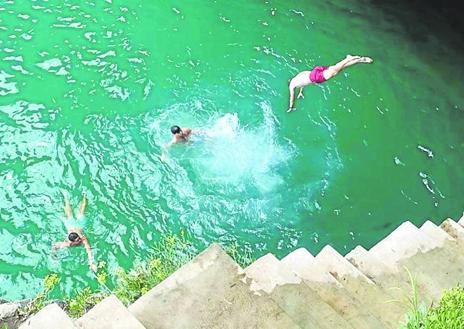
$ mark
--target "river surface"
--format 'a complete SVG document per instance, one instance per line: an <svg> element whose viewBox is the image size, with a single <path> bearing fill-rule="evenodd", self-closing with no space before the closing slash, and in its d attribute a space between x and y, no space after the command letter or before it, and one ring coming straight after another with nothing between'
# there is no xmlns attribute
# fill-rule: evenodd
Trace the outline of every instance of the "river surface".
<svg viewBox="0 0 464 329"><path fill-rule="evenodd" d="M214 241L228 244L236 240L241 247L252 249L255 258L271 251L280 258L300 246L316 253L328 243L344 254L359 243L368 249L406 219L418 225L431 218L436 224L448 217L459 218L463 210L464 157L463 130L464 119L463 68L454 61L459 57L439 39L422 34L416 41L394 19L360 1L147 1L10 1L0 0L0 298L13 299L31 297L39 291L43 277L54 271L62 276L57 295L68 294L77 288L94 283L83 247L51 253L51 243L65 239L62 190L67 190L76 212L83 190L89 197L86 232L98 261L105 260L112 271L119 266L129 268L136 259L143 258L162 233L185 230L198 251ZM288 102L287 80L300 71L337 62L348 54L370 55L376 62L353 66L325 84L305 88L305 99L297 100L295 113L287 114ZM208 136L196 138L190 144L172 146L165 164L158 159L163 147L171 138L170 128L173 124L208 131Z"/></svg>

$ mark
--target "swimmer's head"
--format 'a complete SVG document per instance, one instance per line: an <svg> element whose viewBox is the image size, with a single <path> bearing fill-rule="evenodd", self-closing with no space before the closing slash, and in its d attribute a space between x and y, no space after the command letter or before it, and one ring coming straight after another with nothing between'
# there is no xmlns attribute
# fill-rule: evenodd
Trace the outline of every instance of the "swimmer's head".
<svg viewBox="0 0 464 329"><path fill-rule="evenodd" d="M171 129L172 134L178 134L182 132L181 128L179 126L175 125L176 126L172 126Z"/></svg>
<svg viewBox="0 0 464 329"><path fill-rule="evenodd" d="M74 242L79 242L81 240L80 236L76 233L74 232L72 232L68 234L68 237L69 241Z"/></svg>

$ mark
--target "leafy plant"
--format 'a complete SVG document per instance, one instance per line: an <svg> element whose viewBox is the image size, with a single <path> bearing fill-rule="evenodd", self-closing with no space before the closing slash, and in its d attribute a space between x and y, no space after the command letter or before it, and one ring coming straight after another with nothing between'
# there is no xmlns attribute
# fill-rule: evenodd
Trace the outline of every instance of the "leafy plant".
<svg viewBox="0 0 464 329"><path fill-rule="evenodd" d="M144 262L137 262L131 270L127 271L120 269L117 272L117 286L114 292L123 303L128 304L147 292L153 287L162 281L184 264L193 258L194 252L193 248L188 242L185 234L182 230L179 235L168 234L160 239L153 247L148 261Z"/></svg>
<svg viewBox="0 0 464 329"><path fill-rule="evenodd" d="M66 300L67 306L68 315L73 318L78 318L80 317L91 308L106 297L109 295L101 292L94 292L88 287L85 288L77 291L73 297Z"/></svg>
<svg viewBox="0 0 464 329"><path fill-rule="evenodd" d="M69 316L73 318L77 318L81 316L91 308L106 297L110 295L111 291L106 285L108 277L108 273L106 267L106 262L102 261L97 264L97 272L95 276L96 281L100 284L100 290L92 291L89 287L79 290L77 290L73 296L66 299L67 309Z"/></svg>
<svg viewBox="0 0 464 329"><path fill-rule="evenodd" d="M408 300L410 311L408 312L406 322L399 328L404 329L464 329L464 288L459 286L445 291L437 307L424 308L424 306L420 305L418 296L416 283L410 272L408 272L412 288L412 293Z"/></svg>
<svg viewBox="0 0 464 329"><path fill-rule="evenodd" d="M31 315L29 314L34 314L41 310L45 306L45 302L48 298L49 294L56 286L59 283L60 279L58 275L53 273L46 276L43 281L43 287L42 291L21 310L21 313Z"/></svg>
<svg viewBox="0 0 464 329"><path fill-rule="evenodd" d="M455 288L445 291L437 307L431 309L426 315L424 328L429 329L437 329L441 328L452 329L464 329L464 288L459 286L455 287Z"/></svg>

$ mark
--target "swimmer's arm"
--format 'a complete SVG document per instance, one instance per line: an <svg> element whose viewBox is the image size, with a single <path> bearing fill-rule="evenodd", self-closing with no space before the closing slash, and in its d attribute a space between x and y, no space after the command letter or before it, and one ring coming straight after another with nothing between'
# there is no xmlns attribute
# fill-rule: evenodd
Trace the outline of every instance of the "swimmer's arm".
<svg viewBox="0 0 464 329"><path fill-rule="evenodd" d="M53 244L52 248L54 249L52 250L55 250L63 248L71 247L71 242L69 241L64 241L62 242L58 242Z"/></svg>
<svg viewBox="0 0 464 329"><path fill-rule="evenodd" d="M200 135L204 135L207 136L208 134L209 133L205 130L195 129L196 130L191 130L190 134Z"/></svg>
<svg viewBox="0 0 464 329"><path fill-rule="evenodd" d="M94 263L94 261L90 244L88 240L85 236L82 236L82 241L86 250L88 258L89 266L90 270L94 272L98 271L96 266Z"/></svg>
<svg viewBox="0 0 464 329"><path fill-rule="evenodd" d="M167 160L167 154L170 147L178 142L177 139L173 138L172 140L165 145L164 146L162 149L160 157L160 159L163 163L164 162Z"/></svg>

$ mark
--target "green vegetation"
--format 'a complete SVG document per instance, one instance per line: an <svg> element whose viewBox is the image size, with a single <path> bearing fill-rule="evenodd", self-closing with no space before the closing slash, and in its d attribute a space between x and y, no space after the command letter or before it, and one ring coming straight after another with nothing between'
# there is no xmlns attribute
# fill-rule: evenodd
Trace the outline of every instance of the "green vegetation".
<svg viewBox="0 0 464 329"><path fill-rule="evenodd" d="M81 316L96 304L109 295L114 293L126 306L144 294L190 260L197 254L197 250L191 245L185 233L182 231L178 234L169 234L162 236L152 248L146 261L137 260L131 270L118 269L112 283L108 283L109 277L106 262L99 262L95 278L100 287L94 290L88 287L78 290L64 300L66 304L66 310L71 318L77 318ZM34 314L44 307L50 293L60 280L57 274L50 274L44 280L44 289L28 305L24 311L25 316ZM223 247L226 251L240 266L245 267L252 263L251 248L241 248L235 241ZM111 290L106 284L110 284L115 287Z"/></svg>
<svg viewBox="0 0 464 329"><path fill-rule="evenodd" d="M120 269L117 271L115 295L124 303L129 304L135 300L166 278L184 264L194 257L196 252L188 242L184 233L182 232L178 235L169 234L155 244L151 251L148 261L141 262L137 262L131 270L127 271Z"/></svg>
<svg viewBox="0 0 464 329"><path fill-rule="evenodd" d="M421 320L426 312L426 307L419 302L419 298L417 288L417 284L416 280L411 273L406 267L405 269L409 277L410 283L412 289L411 294L406 300L406 304L407 304L410 310L406 316L406 324L399 328L402 329L409 329L420 328L422 327L409 326L412 324L420 323L420 318Z"/></svg>
<svg viewBox="0 0 464 329"><path fill-rule="evenodd" d="M73 318L77 318L81 316L88 310L107 296L108 294L97 291L97 292L91 290L91 289L87 287L80 290L71 298L66 299L67 309L68 315Z"/></svg>
<svg viewBox="0 0 464 329"><path fill-rule="evenodd" d="M45 302L48 298L49 294L55 287L59 283L60 279L57 274L52 274L48 275L44 278L42 291L21 310L21 314L32 314L36 313L45 306Z"/></svg>
<svg viewBox="0 0 464 329"><path fill-rule="evenodd" d="M421 306L418 301L417 290L414 280L412 279L413 293L409 300L410 302L410 311L407 316L407 322L400 327L402 329L464 329L464 288L459 286L445 291L438 305L438 306L427 308Z"/></svg>

